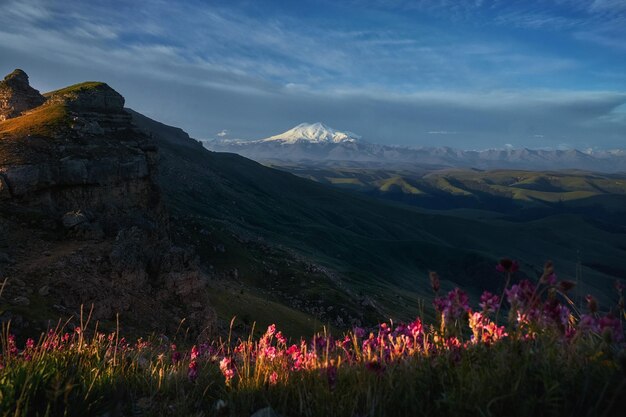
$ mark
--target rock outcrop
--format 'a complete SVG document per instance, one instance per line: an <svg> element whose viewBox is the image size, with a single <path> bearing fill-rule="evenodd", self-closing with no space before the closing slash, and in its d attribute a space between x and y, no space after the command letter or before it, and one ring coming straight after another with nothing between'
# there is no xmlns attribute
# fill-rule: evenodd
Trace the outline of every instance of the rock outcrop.
<svg viewBox="0 0 626 417"><path fill-rule="evenodd" d="M36 97L25 73L16 70L1 85L10 92L11 110L4 113L12 118L0 122L0 251L13 261L0 264L0 286L3 273L10 277L2 297L9 301L9 311L27 306L22 297L30 298L32 294L45 287L46 307L63 314L76 313L81 305L94 305L94 318L100 320L114 319L117 312L131 316L135 325L154 330L173 331L184 317L186 325L197 331L209 327L213 316L203 291L207 279L191 249L173 246L169 233L169 218L156 182L158 150L151 137L134 126L130 115L124 108L124 98L105 83L87 82ZM19 322L28 323L23 316Z"/></svg>
<svg viewBox="0 0 626 417"><path fill-rule="evenodd" d="M38 91L30 86L28 76L24 71L17 69L5 77L3 81L0 81L0 121L5 120L19 116L25 111L32 109L44 103L45 99Z"/></svg>
<svg viewBox="0 0 626 417"><path fill-rule="evenodd" d="M19 133L0 141L0 151L6 159L8 155L21 156L7 162L0 161L0 200L19 206L36 207L46 215L60 220L66 212L83 211L92 212L105 229L113 233L122 225L131 225L140 217L156 224L163 221L164 215L153 176L157 168L157 149L148 137L133 127L130 116L124 109L124 98L105 83L87 82L46 94L47 101L30 100L30 104L40 103L40 107L35 107L28 121L30 132L26 137ZM17 69L3 82L17 91L37 91L28 86L28 76ZM64 109L56 120L36 118L38 112L45 114L56 108ZM47 130L50 124L57 126L53 131ZM47 129L36 129L39 122Z"/></svg>

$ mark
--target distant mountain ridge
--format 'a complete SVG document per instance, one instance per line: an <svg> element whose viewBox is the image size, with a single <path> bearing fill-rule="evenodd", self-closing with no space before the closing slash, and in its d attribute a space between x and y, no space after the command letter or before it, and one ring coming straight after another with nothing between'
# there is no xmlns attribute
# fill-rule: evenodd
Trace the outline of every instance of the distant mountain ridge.
<svg viewBox="0 0 626 417"><path fill-rule="evenodd" d="M626 171L626 152L622 150L598 151L589 150L583 151L575 149L559 150L516 148L477 150L463 150L450 147L408 147L370 143L362 140L361 137L351 132L338 131L321 123L309 124L303 123L285 132L265 139L250 141L226 139L219 139L203 141L206 148L215 151L236 153L264 163L297 162L336 162L380 163L388 165L417 164L442 168L519 169L577 169L606 172L615 172Z"/></svg>

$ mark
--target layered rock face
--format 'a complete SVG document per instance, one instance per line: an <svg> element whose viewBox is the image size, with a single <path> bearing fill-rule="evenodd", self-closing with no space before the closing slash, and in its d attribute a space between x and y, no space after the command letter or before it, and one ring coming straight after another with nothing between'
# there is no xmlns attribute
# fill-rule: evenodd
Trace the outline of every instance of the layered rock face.
<svg viewBox="0 0 626 417"><path fill-rule="evenodd" d="M35 89L30 87L28 77L26 73L19 69L17 69L5 77L3 81L0 81L0 121L6 120L18 116L23 112L39 106L45 102L45 98Z"/></svg>
<svg viewBox="0 0 626 417"><path fill-rule="evenodd" d="M158 150L150 137L133 126L130 114L124 110L124 98L105 83L84 83L40 96L44 101L35 101L26 74L16 72L6 78L19 81L19 87L11 90L13 103L29 103L18 108L30 111L0 123L0 252L8 261L0 261L0 281L6 275L11 277L2 296L10 305L7 314L19 306L25 307L44 286L46 306L59 314L75 313L81 304L94 306L94 318L104 320L114 318L116 313L127 313L152 329L171 330L183 319L196 330L206 328L213 317L202 290L207 279L191 249L172 246L169 234L169 221L156 180L158 165Z"/></svg>
<svg viewBox="0 0 626 417"><path fill-rule="evenodd" d="M130 115L123 109L124 99L121 95L104 83L86 83L48 94L48 100L37 110L45 111L54 106L62 106L67 113L59 128L51 134L34 134L23 137L9 137L0 142L0 150L6 154L21 155L21 161L0 162L0 198L22 206L35 207L47 215L58 218L68 211L83 211L95 213L104 227L113 230L124 224L132 223L135 216L147 218L156 223L162 222L163 215L158 193L153 178L157 165L157 149L148 138L132 127ZM29 93L22 97L20 92L31 88L27 83L13 93L13 100L24 103L29 100ZM21 80L29 83L26 74Z"/></svg>

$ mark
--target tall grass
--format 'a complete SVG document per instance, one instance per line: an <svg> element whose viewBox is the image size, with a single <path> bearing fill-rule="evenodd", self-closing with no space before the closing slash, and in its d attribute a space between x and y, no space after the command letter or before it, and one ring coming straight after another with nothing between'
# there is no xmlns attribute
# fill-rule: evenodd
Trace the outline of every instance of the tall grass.
<svg viewBox="0 0 626 417"><path fill-rule="evenodd" d="M572 284L557 280L549 263L538 282L523 281L506 287L502 297L485 292L476 310L470 306L467 295L458 289L439 296L438 277L430 275L435 293L434 307L440 320L426 325L419 318L411 323L382 323L373 329L353 328L337 339L322 331L309 340L290 341L272 325L263 334L239 340L226 339L179 348L164 336L129 343L118 332L102 333L84 317L71 332L67 323L61 324L36 340L28 339L18 347L8 322L2 325L0 372L0 412L6 416L171 415L178 416L247 415L268 406L281 416L374 416L465 415L493 416L570 415L601 416L622 414L621 402L626 394L626 358L623 331L624 308L621 283L617 285L618 303L601 313L594 298L588 295L586 308L573 305L566 294ZM514 264L504 262L501 267L507 282L514 273ZM504 316L505 324L496 322L494 316Z"/></svg>

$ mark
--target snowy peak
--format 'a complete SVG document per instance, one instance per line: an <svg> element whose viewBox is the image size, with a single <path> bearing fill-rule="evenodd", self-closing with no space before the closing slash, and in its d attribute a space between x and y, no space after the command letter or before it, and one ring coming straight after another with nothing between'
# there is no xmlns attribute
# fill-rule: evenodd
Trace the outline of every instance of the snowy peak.
<svg viewBox="0 0 626 417"><path fill-rule="evenodd" d="M313 124L303 123L281 134L270 137L260 142L277 142L291 144L300 142L323 143L331 143L354 142L358 141L361 137L351 132L340 132L319 122Z"/></svg>

